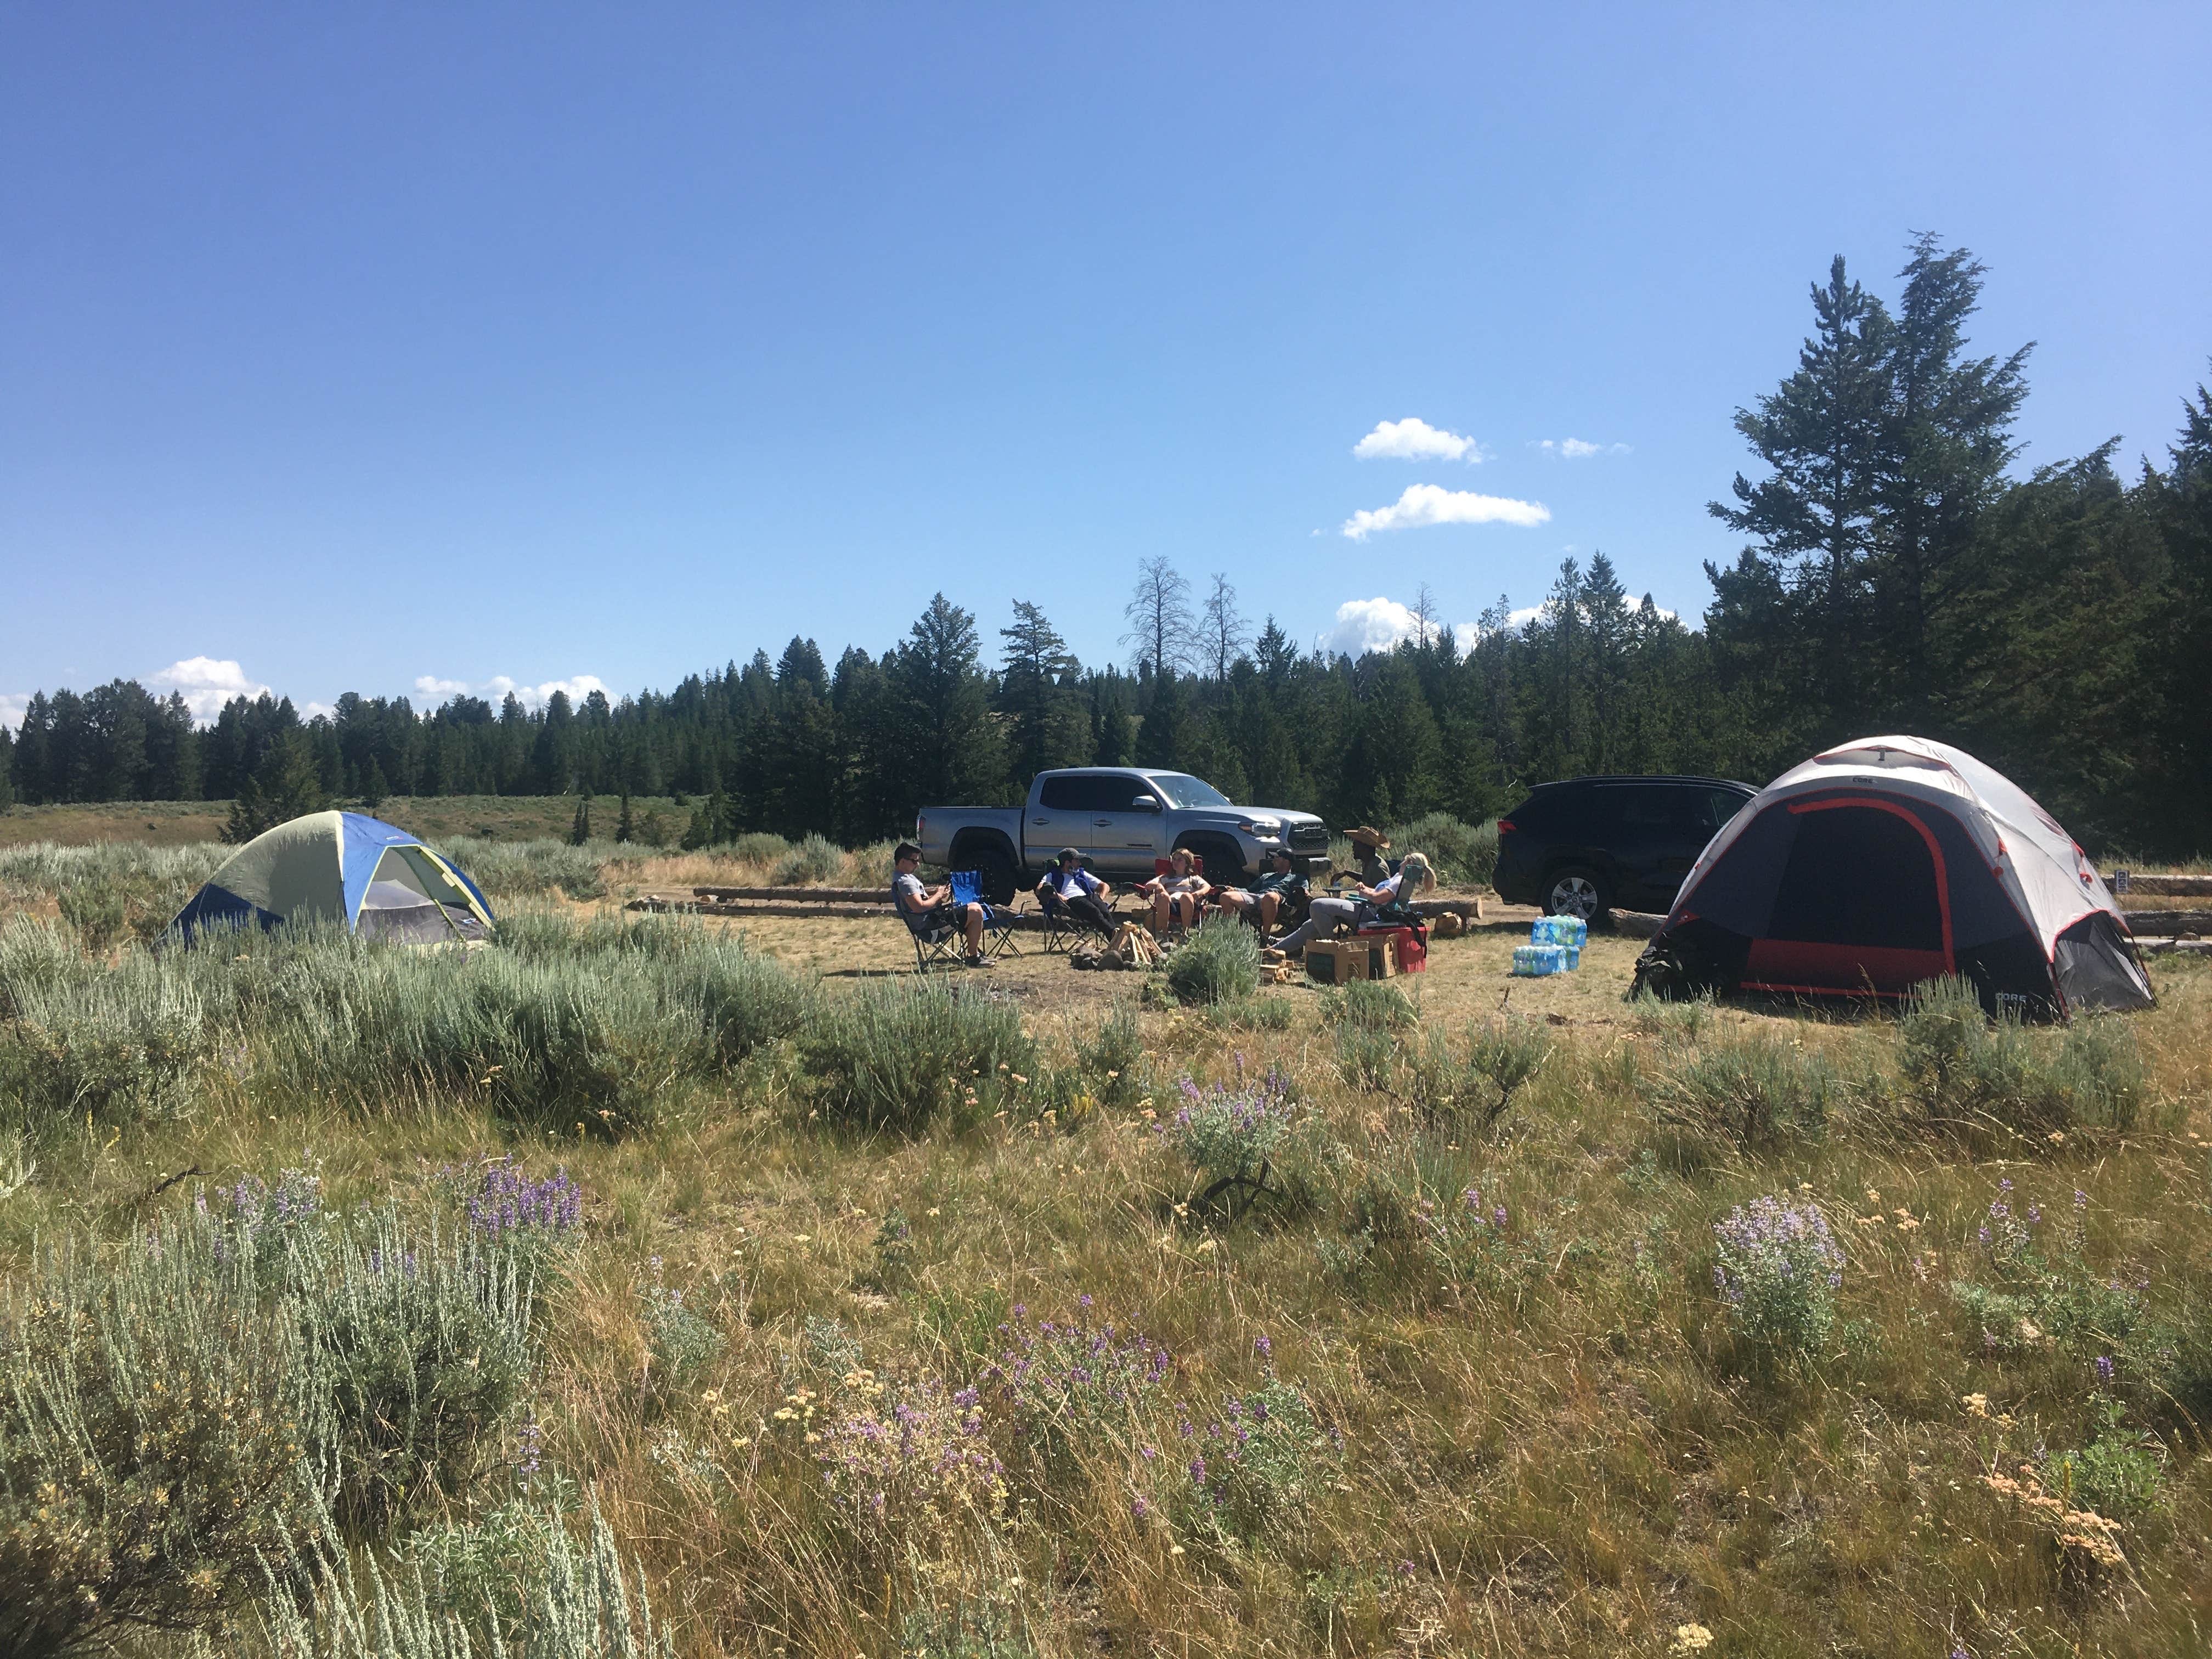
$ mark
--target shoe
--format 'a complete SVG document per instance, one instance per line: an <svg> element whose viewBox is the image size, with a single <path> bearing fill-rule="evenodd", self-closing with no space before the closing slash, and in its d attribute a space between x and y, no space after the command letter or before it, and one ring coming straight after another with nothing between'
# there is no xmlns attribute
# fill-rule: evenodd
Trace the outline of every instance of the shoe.
<svg viewBox="0 0 2212 1659"><path fill-rule="evenodd" d="M971 969L987 968L991 965L988 958L980 955L975 955L963 957L963 966Z"/></svg>

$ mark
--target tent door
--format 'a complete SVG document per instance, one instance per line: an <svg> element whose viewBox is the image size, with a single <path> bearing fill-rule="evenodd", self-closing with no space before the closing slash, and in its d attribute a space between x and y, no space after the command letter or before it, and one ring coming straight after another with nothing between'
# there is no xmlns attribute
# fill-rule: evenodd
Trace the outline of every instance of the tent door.
<svg viewBox="0 0 2212 1659"><path fill-rule="evenodd" d="M1946 866L1940 844L1918 814L1892 799L1856 795L1791 804L1796 832L1763 933L1751 942L1741 984L1753 989L1898 995L1921 981L1955 972Z"/></svg>

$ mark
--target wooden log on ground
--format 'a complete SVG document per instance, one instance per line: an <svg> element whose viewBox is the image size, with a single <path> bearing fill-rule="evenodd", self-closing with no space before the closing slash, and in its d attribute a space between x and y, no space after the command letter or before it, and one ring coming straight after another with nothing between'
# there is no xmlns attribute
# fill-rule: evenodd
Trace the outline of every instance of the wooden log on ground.
<svg viewBox="0 0 2212 1659"><path fill-rule="evenodd" d="M741 900L782 901L822 903L866 903L888 904L889 881L878 887L852 888L823 886L763 886L754 887L696 886L691 890L695 897L721 902Z"/></svg>
<svg viewBox="0 0 2212 1659"><path fill-rule="evenodd" d="M2124 892L2117 886L2118 872L2106 881L2112 887L2124 911L2130 908L2130 902L2142 896L2177 897L2203 896L2212 897L2212 875L2129 873L2126 889Z"/></svg>
<svg viewBox="0 0 2212 1659"><path fill-rule="evenodd" d="M1615 932L1632 937L1648 939L1655 936L1664 927L1666 917L1662 915L1615 909L1611 913Z"/></svg>
<svg viewBox="0 0 2212 1659"><path fill-rule="evenodd" d="M2130 910L2124 913L2130 931L2136 935L2172 936L2212 933L2212 909Z"/></svg>
<svg viewBox="0 0 2212 1659"><path fill-rule="evenodd" d="M2134 941L2142 953L2154 955L2172 953L2195 954L2212 953L2212 939L2195 938L2177 938L2139 937Z"/></svg>

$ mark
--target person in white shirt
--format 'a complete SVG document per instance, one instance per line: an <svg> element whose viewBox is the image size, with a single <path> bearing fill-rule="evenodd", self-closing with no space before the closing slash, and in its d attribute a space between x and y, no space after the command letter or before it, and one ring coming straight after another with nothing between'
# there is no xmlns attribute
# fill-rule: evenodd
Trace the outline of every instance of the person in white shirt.
<svg viewBox="0 0 2212 1659"><path fill-rule="evenodd" d="M1073 847L1061 848L1054 863L1036 886L1036 892L1048 912L1057 905L1084 923L1105 933L1112 933L1114 924L1107 906L1112 892L1111 886L1081 866L1079 852Z"/></svg>

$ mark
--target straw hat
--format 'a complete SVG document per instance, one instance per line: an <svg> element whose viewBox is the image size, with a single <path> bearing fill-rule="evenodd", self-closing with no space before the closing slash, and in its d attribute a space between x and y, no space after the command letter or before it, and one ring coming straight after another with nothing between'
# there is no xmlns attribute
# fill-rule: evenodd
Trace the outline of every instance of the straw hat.
<svg viewBox="0 0 2212 1659"><path fill-rule="evenodd" d="M1386 850L1390 845L1389 839L1379 830L1363 825L1346 831L1346 838L1356 846L1364 846Z"/></svg>

